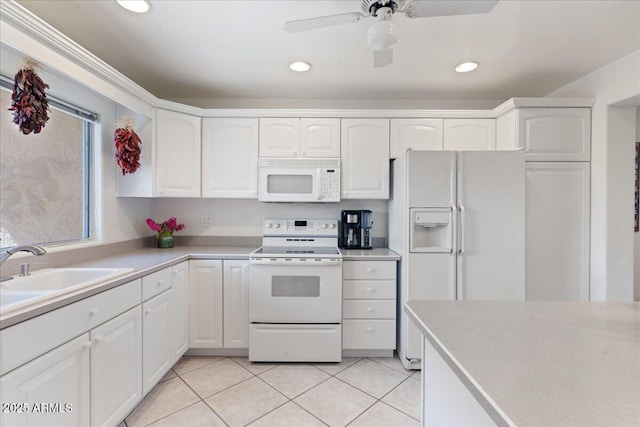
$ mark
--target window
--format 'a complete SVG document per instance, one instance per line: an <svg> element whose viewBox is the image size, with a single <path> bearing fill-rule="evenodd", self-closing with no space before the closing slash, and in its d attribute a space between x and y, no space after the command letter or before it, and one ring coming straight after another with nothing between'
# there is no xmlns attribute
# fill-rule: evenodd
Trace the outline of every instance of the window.
<svg viewBox="0 0 640 427"><path fill-rule="evenodd" d="M90 204L89 192L90 184L90 151L94 115L87 115L91 120L82 117L84 113L72 106L50 98L50 119L39 134L22 135L12 121L11 102L11 92L6 89L7 79L3 77L0 96L0 247L7 247L19 244L41 244L77 241L89 238Z"/></svg>

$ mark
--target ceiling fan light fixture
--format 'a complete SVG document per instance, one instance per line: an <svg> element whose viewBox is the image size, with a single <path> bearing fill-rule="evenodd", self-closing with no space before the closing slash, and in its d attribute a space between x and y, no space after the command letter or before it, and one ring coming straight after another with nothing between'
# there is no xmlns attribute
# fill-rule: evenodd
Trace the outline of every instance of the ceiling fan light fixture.
<svg viewBox="0 0 640 427"><path fill-rule="evenodd" d="M125 9L135 13L145 13L151 11L151 4L146 0L115 0L119 5Z"/></svg>
<svg viewBox="0 0 640 427"><path fill-rule="evenodd" d="M308 62L304 61L295 61L290 63L289 68L294 71L297 72L305 72L310 70L312 65Z"/></svg>
<svg viewBox="0 0 640 427"><path fill-rule="evenodd" d="M369 47L374 50L385 50L390 48L398 42L398 37L395 33L395 27L393 22L389 19L383 19L378 21L370 27L367 33L367 36Z"/></svg>
<svg viewBox="0 0 640 427"><path fill-rule="evenodd" d="M456 72L460 73L464 73L472 71L476 69L479 65L479 63L474 61L470 61L468 62L464 62L459 64L454 68Z"/></svg>

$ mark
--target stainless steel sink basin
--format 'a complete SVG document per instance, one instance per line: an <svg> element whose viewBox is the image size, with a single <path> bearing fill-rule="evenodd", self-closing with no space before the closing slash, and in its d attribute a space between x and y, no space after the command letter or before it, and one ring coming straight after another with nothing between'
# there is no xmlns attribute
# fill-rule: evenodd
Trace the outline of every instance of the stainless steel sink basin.
<svg viewBox="0 0 640 427"><path fill-rule="evenodd" d="M75 291L104 282L112 280L132 272L133 268L52 268L35 271L28 276L16 276L11 280L3 282L0 286L0 309L2 314L24 306Z"/></svg>

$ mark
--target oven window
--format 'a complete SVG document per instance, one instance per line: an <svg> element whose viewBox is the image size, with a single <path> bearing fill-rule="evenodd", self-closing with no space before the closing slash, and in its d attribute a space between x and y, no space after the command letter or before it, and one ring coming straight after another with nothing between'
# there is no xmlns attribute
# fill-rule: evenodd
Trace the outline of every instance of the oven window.
<svg viewBox="0 0 640 427"><path fill-rule="evenodd" d="M311 194L313 189L313 175L270 175L267 176L267 192L270 194Z"/></svg>
<svg viewBox="0 0 640 427"><path fill-rule="evenodd" d="M320 297L320 276L272 276L271 281L271 297Z"/></svg>

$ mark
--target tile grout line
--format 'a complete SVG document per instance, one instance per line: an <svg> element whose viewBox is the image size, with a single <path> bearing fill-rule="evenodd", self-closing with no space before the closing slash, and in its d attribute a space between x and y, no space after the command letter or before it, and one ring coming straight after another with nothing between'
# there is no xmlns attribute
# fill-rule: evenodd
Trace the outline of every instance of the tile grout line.
<svg viewBox="0 0 640 427"><path fill-rule="evenodd" d="M374 399L373 403L367 407L350 421L345 425L350 425L379 402L380 403L401 413L418 422L420 421L396 407L382 400L408 380L413 377L415 373L407 374L389 366L367 357L360 358L342 369L334 373L327 372L311 363L305 365L316 368L321 372L328 375L328 377L304 391L291 398L290 398L259 376L281 366L287 366L284 364L277 364L259 373L255 373L230 356L224 356L219 359L206 364L195 369L179 373L171 368L175 376L164 381L168 381L174 378L178 378L184 384L198 397L199 401L191 404L151 422L147 426L166 418L178 412L193 406L200 402L204 403L226 426L230 426L205 400L236 386L254 378L258 379L286 399L282 404L262 415L254 420L250 421L247 425L251 424L290 403L301 409L326 426L327 423L294 401L294 400L324 383L333 378L345 384ZM181 375L187 374L224 360L228 359L251 374L251 377L223 389L206 397L200 396L186 381ZM336 376L363 361L367 360L398 373L404 374L406 377L382 396L378 398ZM122 421L126 427L129 427L126 418Z"/></svg>

